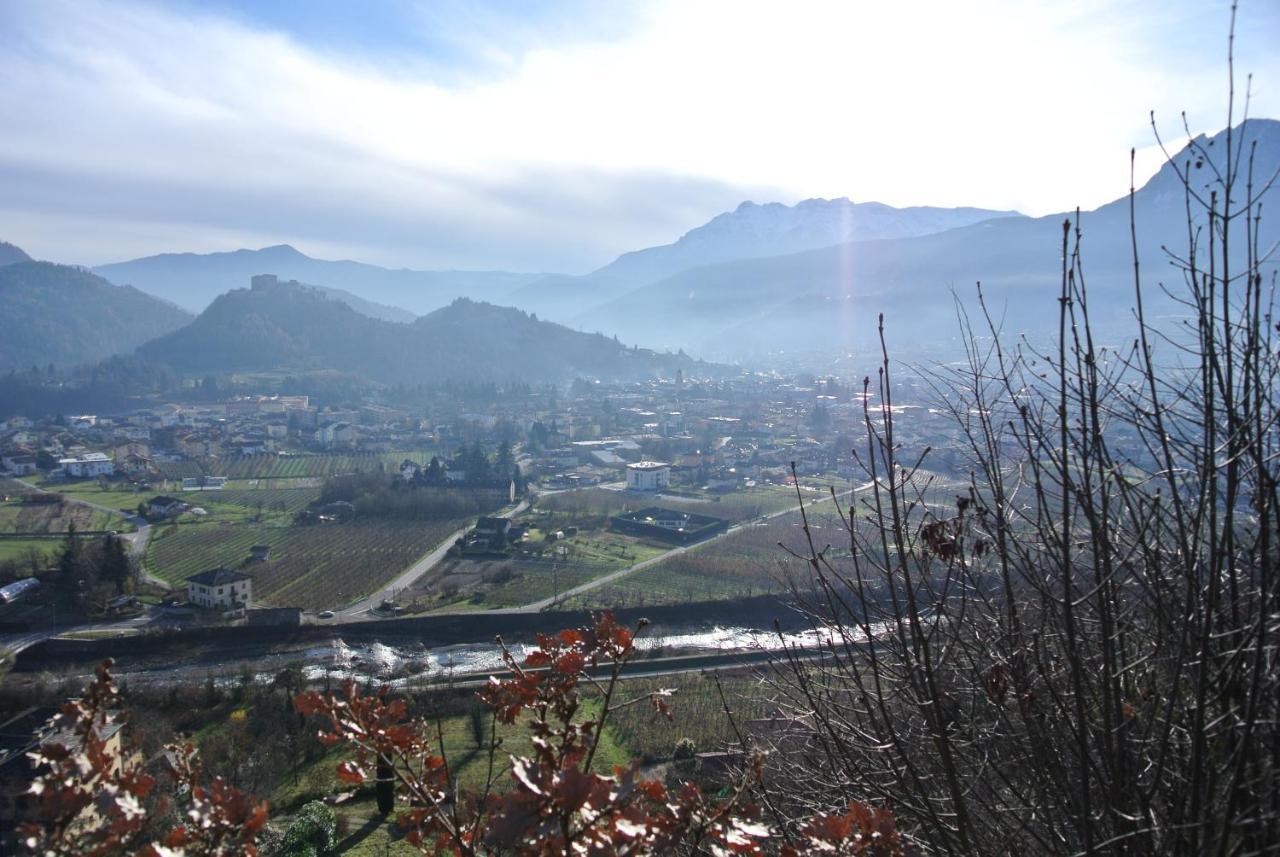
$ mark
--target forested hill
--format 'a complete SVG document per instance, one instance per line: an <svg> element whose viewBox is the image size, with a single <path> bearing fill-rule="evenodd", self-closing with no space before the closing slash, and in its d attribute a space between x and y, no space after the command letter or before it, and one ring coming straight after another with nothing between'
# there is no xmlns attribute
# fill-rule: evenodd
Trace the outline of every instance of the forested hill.
<svg viewBox="0 0 1280 857"><path fill-rule="evenodd" d="M62 368L101 360L115 354L130 351L146 341L179 328L192 319L188 312L130 287L120 287L79 268L27 260L0 265L0 305L3 309L3 334L0 338L0 371L52 364ZM25 257L15 246L3 245L0 254L13 250Z"/></svg>
<svg viewBox="0 0 1280 857"><path fill-rule="evenodd" d="M405 325L367 317L316 289L283 283L271 287L233 290L219 297L189 326L142 346L138 356L165 364L184 374L255 370L336 370L387 383L412 383L444 380L490 380L559 381L579 377L621 379L673 375L678 367L688 372L695 364L689 357L629 348L608 337L574 331L517 310L461 299Z"/></svg>
<svg viewBox="0 0 1280 857"><path fill-rule="evenodd" d="M12 244L0 240L0 266L8 265L20 262L31 261L30 257L20 248Z"/></svg>

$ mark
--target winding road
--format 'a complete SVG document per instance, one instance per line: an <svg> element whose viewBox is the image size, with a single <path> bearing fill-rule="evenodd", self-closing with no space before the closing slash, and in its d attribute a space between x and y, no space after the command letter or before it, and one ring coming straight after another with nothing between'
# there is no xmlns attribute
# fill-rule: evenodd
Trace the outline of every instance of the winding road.
<svg viewBox="0 0 1280 857"><path fill-rule="evenodd" d="M698 542L674 548L658 555L576 586L554 596L518 607L489 611L499 613L531 613L549 609L568 599L592 590L691 550L698 549L744 529L761 526L772 519L797 512L799 507L788 507L732 526L723 532ZM835 494L836 499L844 498L871 488L874 483L868 482L860 486ZM809 501L804 508L808 509L833 497L828 493Z"/></svg>
<svg viewBox="0 0 1280 857"><path fill-rule="evenodd" d="M386 585L369 596L335 612L334 621L366 618L375 619L380 617L370 615L372 608L389 599L394 600L395 595L411 586L443 560L457 539L462 538L471 527L464 527L451 534L442 542ZM527 497L510 509L501 513L495 517L513 518L530 508L531 499Z"/></svg>

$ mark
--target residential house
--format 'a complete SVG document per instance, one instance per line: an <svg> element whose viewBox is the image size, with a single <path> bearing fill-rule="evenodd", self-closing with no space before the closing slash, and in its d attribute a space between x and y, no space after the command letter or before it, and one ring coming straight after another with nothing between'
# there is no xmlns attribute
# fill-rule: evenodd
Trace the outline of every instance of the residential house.
<svg viewBox="0 0 1280 857"><path fill-rule="evenodd" d="M161 495L153 498L147 503L147 507L149 515L156 518L171 518L180 514L186 509L187 504L181 500L170 496Z"/></svg>
<svg viewBox="0 0 1280 857"><path fill-rule="evenodd" d="M202 608L228 611L246 608L252 600L252 578L248 574L223 568L217 568L202 572L188 579L189 589L189 601Z"/></svg>
<svg viewBox="0 0 1280 857"><path fill-rule="evenodd" d="M667 463L652 461L641 461L626 465L628 490L645 491L659 491L668 487L670 480L671 465Z"/></svg>
<svg viewBox="0 0 1280 857"><path fill-rule="evenodd" d="M97 452L90 452L73 457L59 460L59 465L68 477L85 479L86 478L96 478L100 476L110 476L114 474L114 461L103 453Z"/></svg>
<svg viewBox="0 0 1280 857"><path fill-rule="evenodd" d="M0 466L17 476L34 475L37 470L35 457L27 450L18 449L9 451L0 456Z"/></svg>

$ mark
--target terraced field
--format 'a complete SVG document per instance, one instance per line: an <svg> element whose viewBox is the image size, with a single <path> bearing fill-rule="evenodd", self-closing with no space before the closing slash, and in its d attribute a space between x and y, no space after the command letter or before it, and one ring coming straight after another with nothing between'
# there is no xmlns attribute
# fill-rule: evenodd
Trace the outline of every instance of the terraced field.
<svg viewBox="0 0 1280 857"><path fill-rule="evenodd" d="M243 568L253 576L255 602L268 606L294 606L309 609L334 609L376 590L458 528L459 522L426 523L362 523L316 526L284 526L264 524L183 524L165 527L154 538L148 550L147 563L152 573L171 583L179 584L200 571L219 566ZM272 549L269 561L245 566L252 545L269 545Z"/></svg>

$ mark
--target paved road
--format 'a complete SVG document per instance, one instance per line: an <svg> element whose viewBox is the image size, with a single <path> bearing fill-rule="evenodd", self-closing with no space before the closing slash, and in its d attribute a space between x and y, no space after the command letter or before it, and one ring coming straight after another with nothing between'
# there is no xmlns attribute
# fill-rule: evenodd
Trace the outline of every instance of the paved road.
<svg viewBox="0 0 1280 857"><path fill-rule="evenodd" d="M57 636L84 631L116 631L120 632L135 629L151 621L152 617L146 613L142 615L119 621L103 623L84 623L76 625L56 626L32 631L0 636L0 652L16 655L27 648Z"/></svg>
<svg viewBox="0 0 1280 857"><path fill-rule="evenodd" d="M763 525L768 520L798 511L798 507L788 507L730 527L724 532L694 544L674 548L656 556L569 589L557 595L519 607L489 612L531 613L548 609L570 598L597 588L691 550L700 548L740 530ZM871 481L856 488L837 493L836 498L844 498L873 487ZM831 499L831 495L826 493L806 503L805 509Z"/></svg>
<svg viewBox="0 0 1280 857"><path fill-rule="evenodd" d="M451 534L434 549L422 557L388 584L366 598L335 612L335 617L332 621L345 621L380 618L369 614L372 608L402 591L409 588L444 559L450 547L471 528L466 527ZM498 517L515 517L529 508L531 498L525 498L509 510L501 513Z"/></svg>
<svg viewBox="0 0 1280 857"><path fill-rule="evenodd" d="M135 527L135 533L121 533L120 536L130 543L132 555L138 560L139 568L148 581L155 584L168 587L168 583L149 574L142 564L146 549L152 535L152 527L144 518L117 508L96 503L92 501L68 495L61 495L66 502L85 506L98 510L113 513L124 517L128 523ZM55 491L49 491L19 478L18 481L39 493L60 493Z"/></svg>

